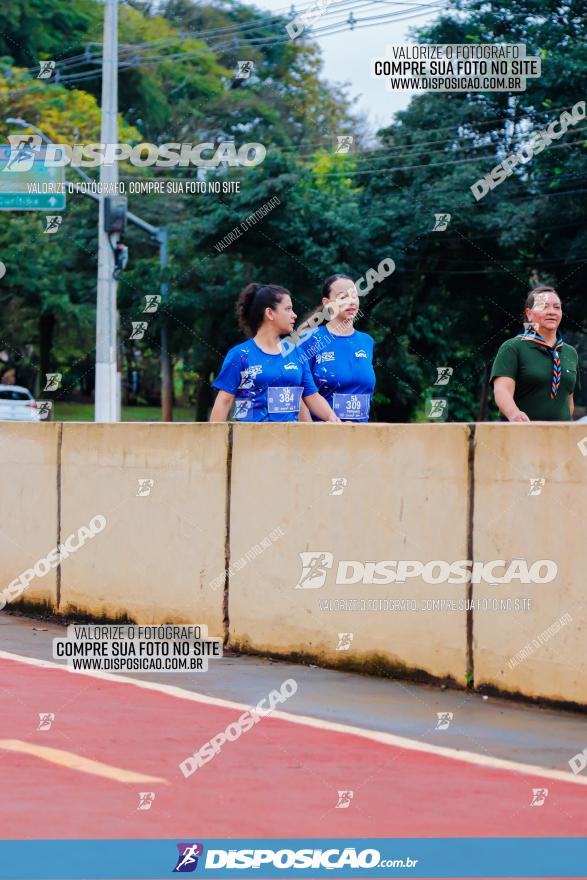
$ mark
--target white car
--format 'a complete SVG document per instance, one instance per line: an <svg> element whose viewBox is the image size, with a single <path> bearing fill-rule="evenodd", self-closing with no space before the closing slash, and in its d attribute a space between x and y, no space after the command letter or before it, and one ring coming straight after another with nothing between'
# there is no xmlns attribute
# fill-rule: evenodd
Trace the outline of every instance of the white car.
<svg viewBox="0 0 587 880"><path fill-rule="evenodd" d="M39 411L36 403L32 395L28 389L21 386L0 384L0 421L24 421L37 422L41 420Z"/></svg>

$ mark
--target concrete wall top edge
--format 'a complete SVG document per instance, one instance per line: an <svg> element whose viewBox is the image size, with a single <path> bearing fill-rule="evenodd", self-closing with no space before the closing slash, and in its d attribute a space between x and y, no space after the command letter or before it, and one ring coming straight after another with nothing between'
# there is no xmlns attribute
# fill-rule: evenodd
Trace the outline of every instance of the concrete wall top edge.
<svg viewBox="0 0 587 880"><path fill-rule="evenodd" d="M13 464L52 464L56 463L56 457L59 427L56 423L43 424L24 422L10 422L0 422L0 465L7 466Z"/></svg>
<svg viewBox="0 0 587 880"><path fill-rule="evenodd" d="M56 421L36 423L25 422L0 421L0 439L4 432L20 432L26 434L32 431L53 431L60 425L67 431L91 427L102 430L127 430L148 429L170 430L202 428L205 424L213 430L226 429L229 425L238 430L253 430L270 427L279 430L295 425L299 430L319 429L324 426L307 423L218 423L183 421L166 422L152 421L129 421L113 423L97 423L93 421ZM451 430L463 429L475 426L477 430L506 430L513 431L523 429L529 431L547 428L551 431L576 430L587 436L587 423L569 422L538 422L518 424L497 421L495 422L456 422L438 423L372 422L360 425L346 424L344 430L353 430L394 429L399 427L412 429Z"/></svg>

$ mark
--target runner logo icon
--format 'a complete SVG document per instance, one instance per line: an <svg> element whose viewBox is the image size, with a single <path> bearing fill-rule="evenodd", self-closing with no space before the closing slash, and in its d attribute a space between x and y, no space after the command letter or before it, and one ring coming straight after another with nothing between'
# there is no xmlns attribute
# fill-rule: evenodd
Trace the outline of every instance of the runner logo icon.
<svg viewBox="0 0 587 880"><path fill-rule="evenodd" d="M178 843L176 845L179 853L176 865L172 872L193 872L197 868L198 862L198 858L202 856L204 851L203 845L199 843Z"/></svg>
<svg viewBox="0 0 587 880"><path fill-rule="evenodd" d="M314 589L322 587L325 582L328 569L332 568L334 559L332 553L323 551L317 552L304 552L300 553L300 557L302 565L302 572L295 589Z"/></svg>

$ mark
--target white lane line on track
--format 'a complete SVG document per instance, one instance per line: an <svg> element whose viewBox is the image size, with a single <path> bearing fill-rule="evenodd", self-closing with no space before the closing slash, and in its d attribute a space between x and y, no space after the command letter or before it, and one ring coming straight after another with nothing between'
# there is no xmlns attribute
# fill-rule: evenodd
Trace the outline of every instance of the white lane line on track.
<svg viewBox="0 0 587 880"><path fill-rule="evenodd" d="M128 770L84 757L72 752L15 739L0 740L0 749L15 753L29 755L66 768L125 783L168 783L163 778Z"/></svg>
<svg viewBox="0 0 587 880"><path fill-rule="evenodd" d="M274 710L270 717L314 728L347 735L352 735L398 748L430 754L458 761L488 768L508 771L530 776L537 776L583 786L587 785L587 778L564 771L541 767L436 745L383 732L329 721L309 716ZM67 674L83 675L110 682L128 684L140 688L165 694L172 697L227 709L234 709L244 712L252 707L248 704L213 697L156 682L144 681L106 672L79 670L68 670L65 665L0 650L0 660L4 659L19 662L41 668L59 670Z"/></svg>

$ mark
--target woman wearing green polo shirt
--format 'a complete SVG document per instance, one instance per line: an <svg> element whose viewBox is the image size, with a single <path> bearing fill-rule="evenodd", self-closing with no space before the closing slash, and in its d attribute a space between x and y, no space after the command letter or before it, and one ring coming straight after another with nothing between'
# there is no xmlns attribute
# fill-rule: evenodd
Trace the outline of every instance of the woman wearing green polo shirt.
<svg viewBox="0 0 587 880"><path fill-rule="evenodd" d="M503 343L496 356L491 373L495 400L504 418L512 422L547 421L571 421L574 408L573 392L579 385L578 357L576 349L564 342L557 332L562 319L561 301L556 291L552 287L540 286L530 292L525 303L526 331Z"/></svg>

